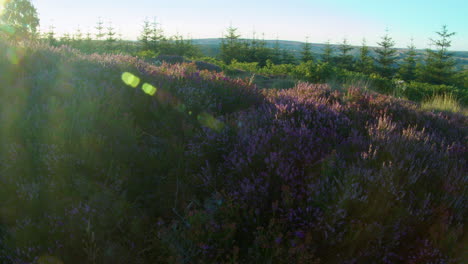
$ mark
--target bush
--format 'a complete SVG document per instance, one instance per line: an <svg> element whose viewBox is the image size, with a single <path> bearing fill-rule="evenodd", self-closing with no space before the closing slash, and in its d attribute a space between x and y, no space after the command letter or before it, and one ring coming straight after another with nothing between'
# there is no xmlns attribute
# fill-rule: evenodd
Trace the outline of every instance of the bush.
<svg viewBox="0 0 468 264"><path fill-rule="evenodd" d="M465 116L448 112L430 112L421 110L419 104L352 87L340 90L323 85L299 83L292 89L257 89L249 82L206 70L198 70L195 63L150 65L134 57L119 55L84 55L66 47L56 48L39 45L14 46L0 41L0 131L0 262L7 263L186 263L463 263L467 186L467 120ZM311 78L324 78L317 65L303 64L300 68ZM363 76L343 71L336 71L350 85Z"/></svg>
<svg viewBox="0 0 468 264"><path fill-rule="evenodd" d="M194 143L189 153L206 162L198 176L202 180L206 198L191 206L183 219L158 228L159 238L170 243L174 255L195 263L229 263L233 261L243 263L267 262L326 263L409 262L414 260L434 263L457 262L462 255L463 224L466 207L455 198L467 193L465 171L467 149L465 145L467 120L457 116L436 115L419 111L417 105L380 95L364 93L356 88L341 93L322 86L302 83L293 89L265 91L269 102L255 109L243 111L231 117L222 133L202 133ZM457 131L445 130L449 126Z"/></svg>
<svg viewBox="0 0 468 264"><path fill-rule="evenodd" d="M200 129L218 129L223 126L218 117L264 102L258 91L241 80L233 80L222 74L196 70L195 64L184 64L153 66L133 57L118 55L84 55L66 47L56 48L39 45L19 47L0 42L0 78L0 118L2 139L0 143L0 180L2 188L0 195L0 263L34 263L51 255L66 263L111 263L152 262L144 252L152 222L157 217L170 215L198 191L189 187L198 184L186 174L197 162L186 159L185 153L191 137Z"/></svg>
<svg viewBox="0 0 468 264"><path fill-rule="evenodd" d="M420 102L434 96L447 94L451 94L464 105L468 105L468 90L446 85L436 85L411 81L407 86L405 95L406 95L408 99Z"/></svg>

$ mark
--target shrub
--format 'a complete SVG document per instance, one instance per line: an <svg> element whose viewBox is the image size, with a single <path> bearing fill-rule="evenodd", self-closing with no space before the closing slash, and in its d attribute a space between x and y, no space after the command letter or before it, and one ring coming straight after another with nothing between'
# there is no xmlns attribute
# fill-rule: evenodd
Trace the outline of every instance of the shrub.
<svg viewBox="0 0 468 264"><path fill-rule="evenodd" d="M189 154L206 161L199 175L206 197L189 208L183 221L176 221L166 227L159 227L159 238L165 241L174 234L170 230L178 229L177 238L170 243L176 256L185 251L189 262L212 263L284 261L302 263L410 262L414 260L441 263L458 261L462 250L460 242L463 238L463 219L467 208L457 200L467 192L464 172L466 168L466 118L433 114L419 111L417 105L376 94L365 93L353 87L344 93L330 90L327 86L311 85L302 83L293 89L280 91L274 90L264 91L269 101L254 110L243 111L231 117L222 133L203 133L191 146Z"/></svg>

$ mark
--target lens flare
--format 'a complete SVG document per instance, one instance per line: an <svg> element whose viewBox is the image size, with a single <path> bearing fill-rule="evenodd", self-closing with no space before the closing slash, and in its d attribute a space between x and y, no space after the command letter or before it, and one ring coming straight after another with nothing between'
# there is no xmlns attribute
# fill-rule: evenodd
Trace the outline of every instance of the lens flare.
<svg viewBox="0 0 468 264"><path fill-rule="evenodd" d="M6 55L9 61L13 64L18 65L23 58L25 54L25 50L23 48L19 47L11 47L6 49Z"/></svg>
<svg viewBox="0 0 468 264"><path fill-rule="evenodd" d="M0 0L0 16L4 10L6 5L10 0Z"/></svg>
<svg viewBox="0 0 468 264"><path fill-rule="evenodd" d="M156 93L157 89L157 88L147 83L144 83L142 87L142 90L147 94L152 96Z"/></svg>
<svg viewBox="0 0 468 264"><path fill-rule="evenodd" d="M124 72L121 77L123 82L128 85L134 88L135 88L139 85L140 81L140 78L139 78L133 74L128 72Z"/></svg>

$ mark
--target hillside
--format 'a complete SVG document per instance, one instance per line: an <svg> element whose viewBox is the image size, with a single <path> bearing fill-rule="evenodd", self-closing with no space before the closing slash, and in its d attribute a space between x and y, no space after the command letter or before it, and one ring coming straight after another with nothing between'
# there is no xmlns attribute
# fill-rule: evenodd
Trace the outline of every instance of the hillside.
<svg viewBox="0 0 468 264"><path fill-rule="evenodd" d="M221 39L211 38L213 39L193 39L193 43L198 46L205 55L215 57L220 53L220 47ZM296 57L300 57L300 52L302 48L303 42L279 40L279 48L291 51ZM453 57L457 63L457 67L461 69L468 69L468 51L452 51ZM311 42L312 52L316 54L322 54L322 51L326 44L312 43ZM400 61L404 56L405 48L397 48L397 56ZM356 57L359 55L359 46L355 46L353 50L349 53ZM276 45L276 40L265 40L268 47L272 48ZM417 50L418 57L422 58L425 50ZM337 49L339 45L337 44L332 44L332 46L335 50L336 53L338 53ZM376 46L370 46L370 50L378 48ZM375 56L375 52L370 54ZM249 38L245 40L250 41Z"/></svg>
<svg viewBox="0 0 468 264"><path fill-rule="evenodd" d="M258 89L247 81L229 78L224 74L197 69L195 64L151 65L134 57L119 55L85 55L66 47L56 48L45 45L17 46L0 41L0 255L0 263L437 263L463 263L466 259L465 247L468 186L468 118L460 114L422 110L419 104L353 87L346 89L323 84L299 83L292 89Z"/></svg>

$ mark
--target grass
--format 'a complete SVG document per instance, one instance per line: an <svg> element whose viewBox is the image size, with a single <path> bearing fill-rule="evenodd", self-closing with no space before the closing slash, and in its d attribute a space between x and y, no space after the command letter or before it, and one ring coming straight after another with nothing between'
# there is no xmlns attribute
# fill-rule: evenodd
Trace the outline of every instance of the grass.
<svg viewBox="0 0 468 264"><path fill-rule="evenodd" d="M464 115L468 115L468 110L461 106L457 99L451 94L444 94L440 95L436 95L422 102L421 107L422 109L427 110L432 110L439 111L456 113L460 113Z"/></svg>

